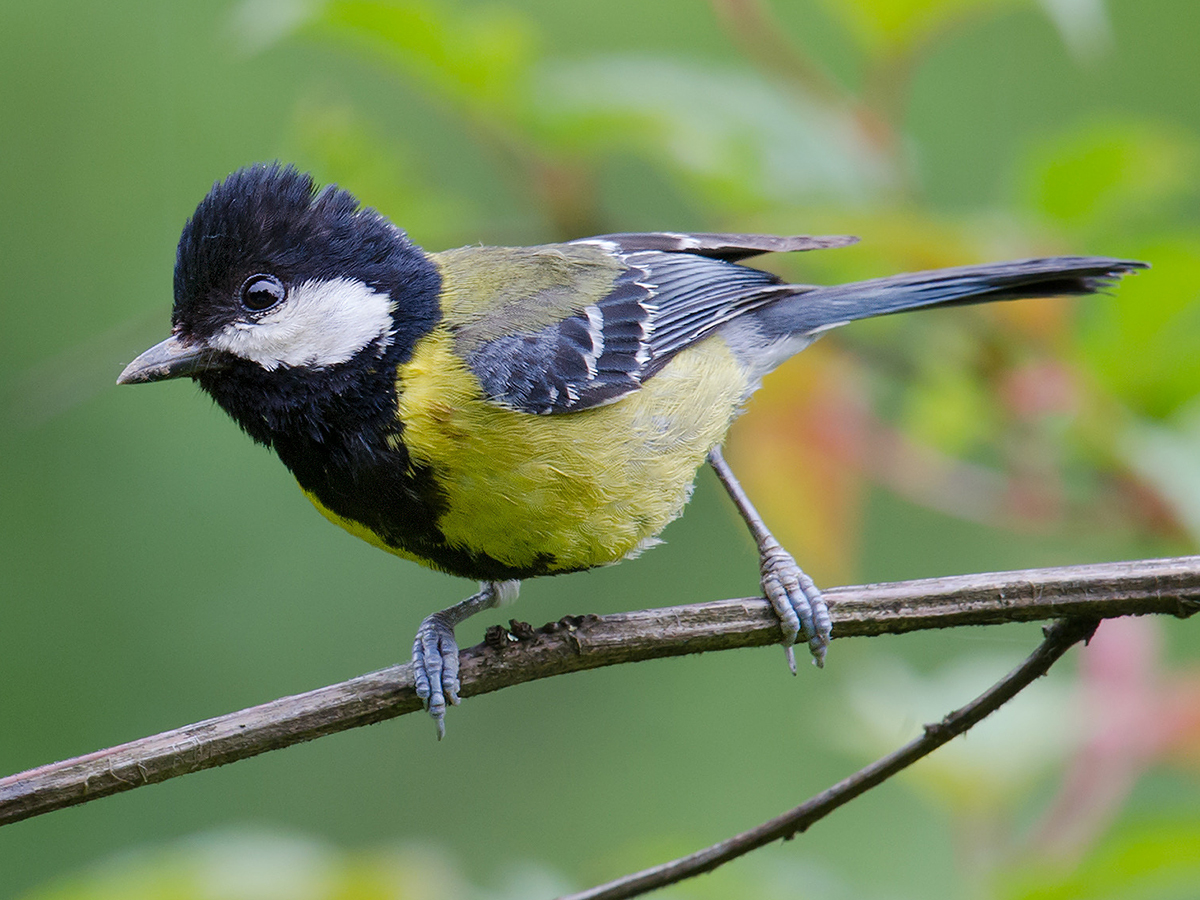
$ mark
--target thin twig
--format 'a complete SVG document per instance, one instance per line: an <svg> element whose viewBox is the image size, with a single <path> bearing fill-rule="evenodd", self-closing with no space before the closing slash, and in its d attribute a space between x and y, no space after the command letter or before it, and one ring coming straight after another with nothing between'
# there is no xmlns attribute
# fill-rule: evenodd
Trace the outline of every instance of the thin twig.
<svg viewBox="0 0 1200 900"><path fill-rule="evenodd" d="M1064 619L1047 628L1045 640L1022 664L974 700L943 718L940 722L925 726L923 734L895 752L876 761L786 813L759 826L692 854L560 899L565 900L626 900L712 870L757 848L781 839L790 839L839 807L891 777L978 723L1042 675L1076 642L1089 639L1099 623L1098 619Z"/></svg>
<svg viewBox="0 0 1200 900"><path fill-rule="evenodd" d="M329 686L0 779L0 825L8 823L419 710L410 665L399 665ZM962 576L859 587L835 588L825 592L832 613L834 638L959 626L1071 617L1106 618L1130 614L1190 615L1200 609L1200 556L1169 559ZM715 650L775 644L780 638L778 624L764 599L744 598L607 616L568 617L538 630L514 627L515 636L494 629L488 642L463 651L461 696L467 697L550 676L622 663Z"/></svg>

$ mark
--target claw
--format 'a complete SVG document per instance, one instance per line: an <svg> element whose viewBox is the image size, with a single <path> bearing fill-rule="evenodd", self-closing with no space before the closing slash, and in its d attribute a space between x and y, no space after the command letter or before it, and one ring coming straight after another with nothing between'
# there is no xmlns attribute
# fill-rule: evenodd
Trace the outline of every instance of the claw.
<svg viewBox="0 0 1200 900"><path fill-rule="evenodd" d="M435 721L439 740L444 736L444 721L447 702L456 705L459 701L459 655L453 627L440 612L427 617L420 625L413 646L414 683L417 695L423 700L426 709Z"/></svg>
<svg viewBox="0 0 1200 900"><path fill-rule="evenodd" d="M829 610L819 590L813 583L810 598L814 616L814 635L809 641L809 648L815 665L822 669L831 637L832 624Z"/></svg>
<svg viewBox="0 0 1200 900"><path fill-rule="evenodd" d="M822 667L830 638L831 622L828 610L819 590L811 578L800 569L793 558L776 542L772 541L763 550L761 558L762 585L763 591L779 618L787 662L793 674L797 672L793 645L801 638L807 642L815 665Z"/></svg>
<svg viewBox="0 0 1200 900"><path fill-rule="evenodd" d="M460 676L459 652L454 633L455 626L477 612L516 599L518 581L484 582L479 592L455 605L426 617L419 626L412 650L414 683L416 693L435 722L439 741L446 731L444 722L447 705L459 705Z"/></svg>

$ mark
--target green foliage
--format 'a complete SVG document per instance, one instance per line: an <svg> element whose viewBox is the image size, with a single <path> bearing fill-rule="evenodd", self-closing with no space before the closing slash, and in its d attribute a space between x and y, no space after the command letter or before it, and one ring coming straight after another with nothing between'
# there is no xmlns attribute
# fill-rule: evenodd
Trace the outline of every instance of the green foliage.
<svg viewBox="0 0 1200 900"><path fill-rule="evenodd" d="M1006 900L1180 900L1194 897L1200 881L1200 821L1193 819L1165 820L1158 819L1130 823L1105 840L1076 867L1055 866L1023 872L1001 888L997 896Z"/></svg>
<svg viewBox="0 0 1200 900"><path fill-rule="evenodd" d="M256 831L206 834L165 847L146 849L72 877L57 879L54 883L25 896L22 900L422 900L433 897L449 900L468 897L468 890L450 866L436 853L416 847L386 852L345 854L317 841Z"/></svg>
<svg viewBox="0 0 1200 900"><path fill-rule="evenodd" d="M1200 146L1191 134L1170 131L1153 122L1113 121L1085 124L1041 145L1025 164L1026 201L1030 208L1063 226L1095 234L1130 234L1171 221L1181 212L1181 201L1196 195Z"/></svg>
<svg viewBox="0 0 1200 900"><path fill-rule="evenodd" d="M1134 411L1157 418L1165 417L1195 396L1200 374L1200 236L1180 235L1145 239L1135 250L1155 262L1154 279L1135 280L1126 286L1120 303L1099 304L1085 317L1078 348L1096 377Z"/></svg>
<svg viewBox="0 0 1200 900"><path fill-rule="evenodd" d="M827 0L824 4L830 14L835 15L868 53L879 56L915 50L939 34L972 18L992 13L999 9L1025 5L1023 0L880 0L874 3L867 0L850 0L846 2Z"/></svg>
<svg viewBox="0 0 1200 900"><path fill-rule="evenodd" d="M403 76L414 79L422 88L470 112L493 120L520 114L526 104L525 81L533 55L533 38L526 18L499 5L454 8L455 4L420 2L383 3L366 0L330 0L313 22L322 32L357 42L361 46L379 51Z"/></svg>

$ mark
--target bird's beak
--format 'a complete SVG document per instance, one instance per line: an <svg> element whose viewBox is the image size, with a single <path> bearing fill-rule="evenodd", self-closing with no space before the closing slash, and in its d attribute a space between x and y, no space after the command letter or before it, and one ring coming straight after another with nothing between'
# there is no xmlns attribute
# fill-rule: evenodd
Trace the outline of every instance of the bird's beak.
<svg viewBox="0 0 1200 900"><path fill-rule="evenodd" d="M152 382L190 375L221 367L220 357L202 342L188 343L179 337L173 335L142 353L126 367L117 380L117 384L126 384Z"/></svg>

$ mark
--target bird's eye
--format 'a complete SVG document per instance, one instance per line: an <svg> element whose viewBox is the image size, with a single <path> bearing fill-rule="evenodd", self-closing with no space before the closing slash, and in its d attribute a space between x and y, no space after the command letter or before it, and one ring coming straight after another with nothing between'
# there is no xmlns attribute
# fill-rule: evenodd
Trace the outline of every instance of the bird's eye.
<svg viewBox="0 0 1200 900"><path fill-rule="evenodd" d="M274 307L285 299L286 293L285 287L281 280L274 275L266 274L255 274L246 279L240 290L240 302L248 310L254 312L262 312Z"/></svg>

